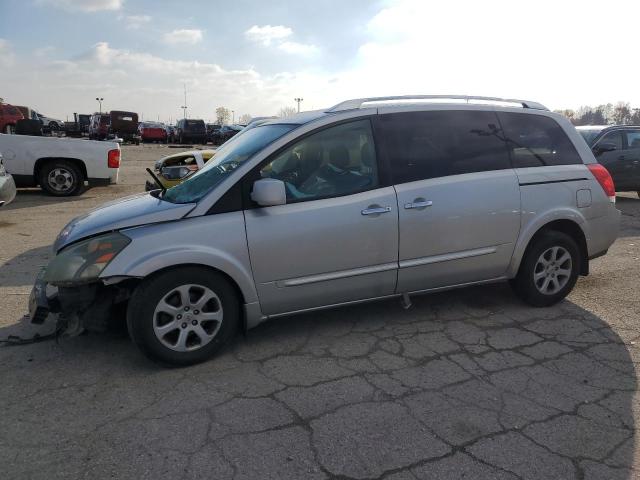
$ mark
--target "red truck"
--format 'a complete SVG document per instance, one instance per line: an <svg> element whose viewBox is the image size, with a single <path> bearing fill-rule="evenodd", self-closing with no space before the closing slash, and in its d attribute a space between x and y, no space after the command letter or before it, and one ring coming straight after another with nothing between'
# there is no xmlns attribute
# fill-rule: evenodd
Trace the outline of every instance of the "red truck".
<svg viewBox="0 0 640 480"><path fill-rule="evenodd" d="M167 131L165 126L157 123L149 122L141 122L138 127L138 132L143 142L160 142L167 143Z"/></svg>
<svg viewBox="0 0 640 480"><path fill-rule="evenodd" d="M18 120L22 120L25 118L20 110L16 107L12 105L4 103L0 103L0 133L12 134L15 133L16 124Z"/></svg>

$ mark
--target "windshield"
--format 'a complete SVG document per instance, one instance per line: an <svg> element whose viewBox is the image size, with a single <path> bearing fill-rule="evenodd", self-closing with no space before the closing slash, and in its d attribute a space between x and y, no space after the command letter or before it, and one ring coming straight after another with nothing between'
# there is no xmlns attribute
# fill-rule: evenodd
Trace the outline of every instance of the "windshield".
<svg viewBox="0 0 640 480"><path fill-rule="evenodd" d="M588 145L592 145L595 139L602 130L601 128L599 129L584 129L580 128L582 129L578 129L578 131L583 137L587 143Z"/></svg>
<svg viewBox="0 0 640 480"><path fill-rule="evenodd" d="M277 124L275 125L267 125L252 129L244 134L235 141L226 143L218 149L213 157L207 162L203 168L180 184L167 190L161 199L174 203L190 203L198 201L256 153L297 126L286 124Z"/></svg>

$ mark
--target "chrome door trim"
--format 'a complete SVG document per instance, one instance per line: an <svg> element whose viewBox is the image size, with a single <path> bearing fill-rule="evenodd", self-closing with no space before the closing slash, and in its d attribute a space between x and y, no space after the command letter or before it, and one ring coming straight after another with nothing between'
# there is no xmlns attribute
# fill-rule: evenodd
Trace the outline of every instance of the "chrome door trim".
<svg viewBox="0 0 640 480"><path fill-rule="evenodd" d="M445 254L400 261L398 266L401 268L406 268L429 264L437 263L454 260L496 253L497 249L496 247L486 247L481 248Z"/></svg>
<svg viewBox="0 0 640 480"><path fill-rule="evenodd" d="M279 280L275 282L277 287L288 287L304 285L321 282L376 273L393 270L399 268L396 262L383 264L339 271L294 278L283 280Z"/></svg>

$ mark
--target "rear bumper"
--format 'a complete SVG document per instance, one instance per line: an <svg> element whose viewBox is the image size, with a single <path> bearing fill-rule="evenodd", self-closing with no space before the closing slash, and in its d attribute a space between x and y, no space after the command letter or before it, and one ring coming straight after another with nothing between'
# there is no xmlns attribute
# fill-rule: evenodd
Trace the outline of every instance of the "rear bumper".
<svg viewBox="0 0 640 480"><path fill-rule="evenodd" d="M586 223L587 229L586 229L588 257L593 258L604 255L609 248L615 241L618 237L620 225L621 212L612 205L609 214L593 219L589 219Z"/></svg>

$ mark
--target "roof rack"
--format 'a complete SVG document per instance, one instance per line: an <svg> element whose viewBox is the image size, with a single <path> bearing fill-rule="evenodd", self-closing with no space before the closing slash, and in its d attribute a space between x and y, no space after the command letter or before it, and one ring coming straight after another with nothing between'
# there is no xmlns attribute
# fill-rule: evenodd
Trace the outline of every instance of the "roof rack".
<svg viewBox="0 0 640 480"><path fill-rule="evenodd" d="M462 101L468 103L508 103L517 104L524 108L543 110L548 110L546 107L539 103L531 101L514 99L509 99L494 97L473 96L461 95L407 95L405 96L398 96L376 97L355 99L344 101L328 109L327 112L335 112L347 110L364 108L361 106L366 103L376 102L397 101L428 100L453 100Z"/></svg>

